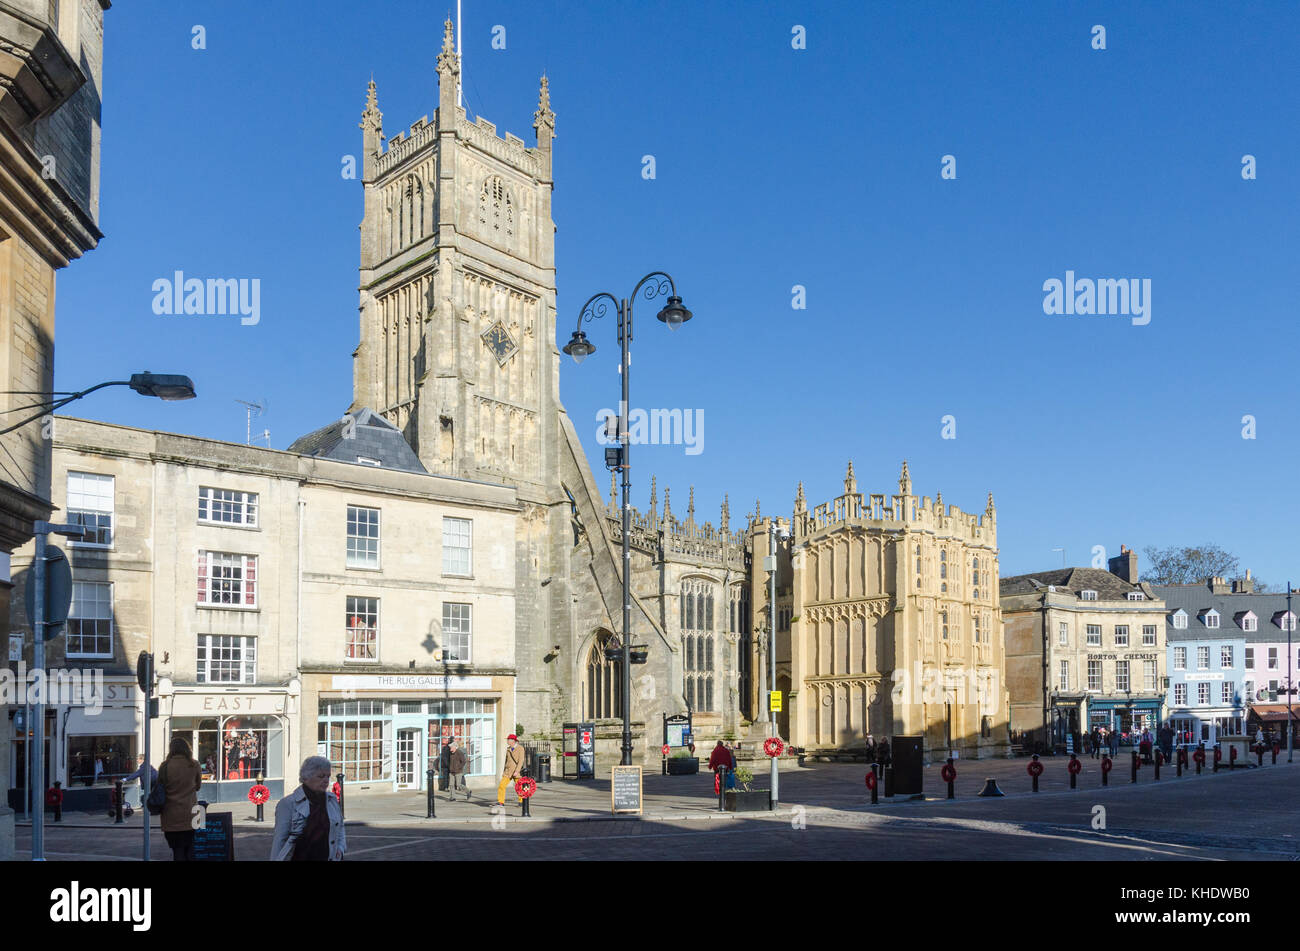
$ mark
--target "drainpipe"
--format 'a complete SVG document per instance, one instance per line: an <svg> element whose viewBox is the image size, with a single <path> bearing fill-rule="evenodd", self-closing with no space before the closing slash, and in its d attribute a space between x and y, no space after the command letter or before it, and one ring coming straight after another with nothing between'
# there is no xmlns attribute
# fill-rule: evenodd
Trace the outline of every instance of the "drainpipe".
<svg viewBox="0 0 1300 951"><path fill-rule="evenodd" d="M303 626L302 613L302 599L304 543L304 528L306 501L301 496L302 487L300 483L300 496L297 503L298 525L296 615L295 652L295 673L301 681L301 642Z"/></svg>

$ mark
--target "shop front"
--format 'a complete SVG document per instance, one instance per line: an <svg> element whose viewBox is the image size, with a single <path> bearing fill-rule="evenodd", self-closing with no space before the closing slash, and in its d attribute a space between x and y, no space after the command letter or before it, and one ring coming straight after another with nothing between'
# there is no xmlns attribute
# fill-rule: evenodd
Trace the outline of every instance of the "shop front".
<svg viewBox="0 0 1300 951"><path fill-rule="evenodd" d="M1120 747L1136 747L1142 732L1149 729L1156 736L1162 721L1163 700L1159 697L1133 697L1109 698L1089 697L1087 704L1087 719L1089 731L1099 727L1119 734Z"/></svg>
<svg viewBox="0 0 1300 951"><path fill-rule="evenodd" d="M45 738L45 775L42 782L30 776L31 788L47 789L57 780L64 786L64 807L72 811L107 809L115 781L135 772L137 753L142 751L140 726L139 689L132 678L107 676L83 689L80 683L69 690L68 702L46 705ZM11 781L10 806L22 814L30 770L31 745L35 742L34 707L11 706L8 727L10 732L9 765ZM128 803L138 803L138 785L132 781L126 791ZM26 805L33 808L37 800L34 796Z"/></svg>
<svg viewBox="0 0 1300 951"><path fill-rule="evenodd" d="M338 675L320 678L315 752L330 759L334 771L343 773L346 781L367 790L425 790L427 769L439 770L443 749L454 740L467 755L466 774L471 777L497 774L498 742L503 736L503 687L511 679L482 676L447 677L423 675Z"/></svg>
<svg viewBox="0 0 1300 951"><path fill-rule="evenodd" d="M241 687L228 690L163 686L166 720L160 746L152 755L156 764L162 764L173 737L184 738L201 768L203 784L198 797L210 802L246 801L248 790L260 779L269 789L273 802L298 785L298 774L291 750L292 716L296 707L296 686L260 687Z"/></svg>

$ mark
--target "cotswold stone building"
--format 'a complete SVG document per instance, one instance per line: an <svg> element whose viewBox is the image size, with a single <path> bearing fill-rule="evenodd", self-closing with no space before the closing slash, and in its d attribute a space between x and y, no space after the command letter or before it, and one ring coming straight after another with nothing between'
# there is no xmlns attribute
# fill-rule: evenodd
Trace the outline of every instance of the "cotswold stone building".
<svg viewBox="0 0 1300 951"><path fill-rule="evenodd" d="M102 87L103 12L111 5L107 0L9 0L0 4L0 194L0 342L0 390L19 391L19 395L0 395L0 416L10 426L31 413L14 410L39 401L30 395L52 390L55 322L55 272L98 244L100 118ZM50 518L50 448L39 421L0 437L0 618L7 618L11 553L32 537L32 522ZM0 861L12 855L12 814L6 801L0 801ZM8 723L0 733L0 790L11 788ZM10 657L23 647L8 636L7 623L3 621Z"/></svg>
<svg viewBox="0 0 1300 951"><path fill-rule="evenodd" d="M144 703L135 681L135 658L145 649L155 654L160 712L150 734L155 763L175 735L187 739L204 770L202 797L212 802L242 801L258 775L277 797L296 786L298 763L313 752L328 755L356 789L418 788L445 739L456 738L468 749L470 776L496 772L502 738L515 728L514 544L517 498L510 487L427 474L395 428L365 411L302 438L287 452L58 417L54 443L54 502L72 518L96 525L94 539L69 544L75 592L66 631L48 643L51 666L102 670L103 691L51 709L51 778L64 782L70 809L106 803L110 783L135 769L135 755L143 750ZM30 568L31 544L14 558L20 582ZM20 596L10 618L16 629L26 624Z"/></svg>
<svg viewBox="0 0 1300 951"><path fill-rule="evenodd" d="M809 511L800 485L793 516L790 555L792 570L792 623L787 646L777 639L777 686L789 685L789 741L812 752L860 748L867 735L922 735L927 756L943 759L950 748L964 757L1006 754L1008 709L997 585L996 515L991 493L983 515L968 514L938 498L916 497L905 461L895 495L859 493L851 462L841 496Z"/></svg>
<svg viewBox="0 0 1300 951"><path fill-rule="evenodd" d="M1109 560L1109 571L1091 568L1067 568L1000 579L1000 590L1011 704L1011 728L1025 746L1064 747L1071 742L1078 751L1082 732L1099 726L1127 735L1148 727L1155 733L1164 717L1166 678L1165 602L1150 585L1139 581L1137 554L1121 546L1121 554Z"/></svg>

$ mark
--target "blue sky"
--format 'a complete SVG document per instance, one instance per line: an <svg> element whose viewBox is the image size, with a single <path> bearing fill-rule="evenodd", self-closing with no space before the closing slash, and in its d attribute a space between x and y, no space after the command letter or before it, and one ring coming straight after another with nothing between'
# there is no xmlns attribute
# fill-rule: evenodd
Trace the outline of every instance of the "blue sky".
<svg viewBox="0 0 1300 951"><path fill-rule="evenodd" d="M975 511L995 492L1003 575L1059 566L1063 546L1071 564L1088 564L1093 548L1217 542L1270 583L1284 583L1294 563L1296 441L1284 435L1298 393L1293 361L1300 61L1293 55L1300 10L1291 3L608 3L464 1L465 105L531 144L539 74L549 73L554 107L559 343L567 341L580 303L599 289L625 296L647 270L669 270L696 319L672 335L645 308L638 316L632 378L634 406L704 410L704 452L654 445L634 450L634 503L645 508L651 471L682 514L693 483L699 519L714 518L725 491L737 524L760 498L765 511L789 514L800 478L812 505L837 496L850 457L862 492L893 492L905 456L917 491ZM139 0L106 12L100 247L58 275L56 387L73 390L140 369L193 375L201 398L172 405L109 389L67 409L94 418L242 442L246 418L235 399L264 400L275 449L347 409L356 336L360 182L340 177L342 156L359 154L365 86L373 71L389 137L437 106L435 63L447 2L188 3ZM151 283L179 269L191 275L261 279L261 321L154 315ZM1077 277L1150 279L1151 321L1043 314L1044 280ZM601 351L578 368L564 358L560 391L604 487L594 414L618 400L614 327L587 328ZM942 155L956 156L956 180L940 179ZM1244 154L1256 156L1258 179L1242 180ZM1092 25L1106 26L1106 50L1092 49ZM792 310L792 286L806 286L806 310ZM191 49L193 25L205 26L207 49ZM791 49L793 26L806 27L807 49ZM491 49L493 26L506 27L506 50ZM644 154L656 156L656 179L641 178ZM1242 439L1243 415L1255 417L1256 439ZM956 439L942 439L943 416L955 417Z"/></svg>

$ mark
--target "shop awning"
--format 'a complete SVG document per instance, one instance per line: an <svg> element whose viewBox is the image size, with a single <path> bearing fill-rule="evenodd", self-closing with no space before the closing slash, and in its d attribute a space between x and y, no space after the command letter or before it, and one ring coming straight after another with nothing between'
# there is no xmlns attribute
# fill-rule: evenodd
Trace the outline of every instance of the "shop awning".
<svg viewBox="0 0 1300 951"><path fill-rule="evenodd" d="M1250 714L1261 721L1268 722L1277 721L1286 722L1288 718L1288 709L1286 704L1255 704L1250 707ZM1292 718L1300 720L1300 704L1292 707Z"/></svg>

